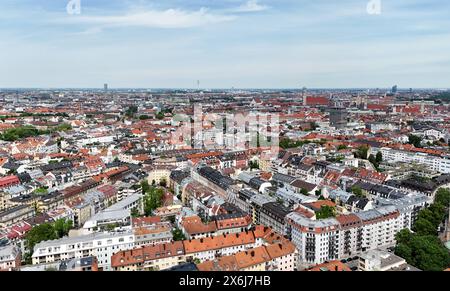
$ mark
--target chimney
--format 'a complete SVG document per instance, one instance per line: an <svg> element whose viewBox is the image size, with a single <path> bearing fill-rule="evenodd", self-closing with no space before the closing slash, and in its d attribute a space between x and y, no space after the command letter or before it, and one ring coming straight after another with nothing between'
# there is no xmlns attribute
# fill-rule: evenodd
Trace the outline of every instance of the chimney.
<svg viewBox="0 0 450 291"><path fill-rule="evenodd" d="M336 265L335 267L335 271L338 271L338 266Z"/></svg>

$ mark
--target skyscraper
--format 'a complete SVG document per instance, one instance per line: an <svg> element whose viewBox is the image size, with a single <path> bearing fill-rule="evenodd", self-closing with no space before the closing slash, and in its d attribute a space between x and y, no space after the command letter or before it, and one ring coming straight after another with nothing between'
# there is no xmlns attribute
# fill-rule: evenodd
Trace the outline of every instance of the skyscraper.
<svg viewBox="0 0 450 291"><path fill-rule="evenodd" d="M107 92L108 90L108 85L106 82L104 85L104 91Z"/></svg>
<svg viewBox="0 0 450 291"><path fill-rule="evenodd" d="M398 86L396 85L395 84L392 88L391 92L394 94L396 94L398 91Z"/></svg>
<svg viewBox="0 0 450 291"><path fill-rule="evenodd" d="M346 127L347 125L347 112L346 108L340 107L334 107L330 109L330 124L331 126L336 128L337 129L342 129Z"/></svg>

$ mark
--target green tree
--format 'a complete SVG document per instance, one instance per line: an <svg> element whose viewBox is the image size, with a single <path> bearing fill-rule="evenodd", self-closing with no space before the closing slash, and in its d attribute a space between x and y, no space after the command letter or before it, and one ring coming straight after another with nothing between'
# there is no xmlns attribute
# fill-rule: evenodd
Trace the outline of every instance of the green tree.
<svg viewBox="0 0 450 291"><path fill-rule="evenodd" d="M146 216L151 216L154 210L162 206L162 199L164 194L164 190L160 188L152 187L150 187L150 189L146 194L144 197L144 211Z"/></svg>
<svg viewBox="0 0 450 291"><path fill-rule="evenodd" d="M135 206L131 211L131 216L134 218L141 216L140 215L138 210Z"/></svg>
<svg viewBox="0 0 450 291"><path fill-rule="evenodd" d="M48 223L43 223L45 224L38 225L34 227L26 234L25 239L25 245L28 251L24 254L24 259L27 264L31 264L31 256L33 252L35 245L43 241L53 240L58 238L54 228L52 224Z"/></svg>
<svg viewBox="0 0 450 291"><path fill-rule="evenodd" d="M450 205L450 189L440 188L437 192L435 198L435 203L438 203L447 207Z"/></svg>
<svg viewBox="0 0 450 291"><path fill-rule="evenodd" d="M133 118L134 116L138 111L138 107L134 105L131 106L130 105L126 111L125 115L128 117Z"/></svg>
<svg viewBox="0 0 450 291"><path fill-rule="evenodd" d="M48 194L48 190L46 188L42 187L36 189L32 192L36 195L41 196Z"/></svg>
<svg viewBox="0 0 450 291"><path fill-rule="evenodd" d="M353 194L356 196L361 198L365 197L365 196L361 187L359 186L353 186L351 189Z"/></svg>
<svg viewBox="0 0 450 291"><path fill-rule="evenodd" d="M450 264L450 256L448 251L441 242L438 237L434 236L426 236L414 235L410 247L412 249L413 261L413 265L425 271L441 271L447 268Z"/></svg>
<svg viewBox="0 0 450 291"><path fill-rule="evenodd" d="M308 190L304 188L301 189L301 194L305 195L309 195Z"/></svg>
<svg viewBox="0 0 450 291"><path fill-rule="evenodd" d="M413 229L418 235L436 235L437 231L437 230L434 224L428 220L427 220L423 218L419 218L415 223Z"/></svg>
<svg viewBox="0 0 450 291"><path fill-rule="evenodd" d="M413 235L409 229L404 229L402 230L396 234L395 238L398 243L409 244L412 239Z"/></svg>
<svg viewBox="0 0 450 291"><path fill-rule="evenodd" d="M316 218L319 219L324 219L332 217L335 217L335 209L336 208L325 205L326 206L322 206L320 211L316 212Z"/></svg>
<svg viewBox="0 0 450 291"><path fill-rule="evenodd" d="M408 262L413 262L412 250L411 249L408 244L400 243L399 245L398 243L395 249L395 254L403 258Z"/></svg>
<svg viewBox="0 0 450 291"><path fill-rule="evenodd" d="M363 159L367 159L368 157L369 147L365 145L363 145L359 147L355 153L355 157L358 158Z"/></svg>
<svg viewBox="0 0 450 291"><path fill-rule="evenodd" d="M382 152L378 152L376 155L376 161L379 165L383 160L383 157Z"/></svg>
<svg viewBox="0 0 450 291"><path fill-rule="evenodd" d="M346 145L342 144L338 146L337 149L338 151L347 149L348 147Z"/></svg>
<svg viewBox="0 0 450 291"><path fill-rule="evenodd" d="M249 166L251 170L256 169L260 169L258 161L250 161L249 164Z"/></svg>
<svg viewBox="0 0 450 291"><path fill-rule="evenodd" d="M55 129L55 131L67 131L72 130L72 126L71 125L67 123L65 123L58 125Z"/></svg>
<svg viewBox="0 0 450 291"><path fill-rule="evenodd" d="M160 180L160 186L163 187L167 187L167 180L163 178L163 179Z"/></svg>
<svg viewBox="0 0 450 291"><path fill-rule="evenodd" d="M73 228L73 222L70 220L63 219L59 219L53 224L54 230L58 238L61 238L68 235L70 230Z"/></svg>
<svg viewBox="0 0 450 291"><path fill-rule="evenodd" d="M318 124L315 122L310 122L310 126L312 131L316 130L318 128Z"/></svg>
<svg viewBox="0 0 450 291"><path fill-rule="evenodd" d="M181 241L186 240L186 238L184 234L180 229L176 228L172 231L173 239L175 241Z"/></svg>
<svg viewBox="0 0 450 291"><path fill-rule="evenodd" d="M150 190L150 186L147 180L145 180L141 182L142 193L145 194Z"/></svg>
<svg viewBox="0 0 450 291"><path fill-rule="evenodd" d="M0 139L6 141L15 141L19 139L36 136L41 135L47 133L45 131L41 131L36 128L32 126L22 126L14 128L9 129L5 131L0 135Z"/></svg>
<svg viewBox="0 0 450 291"><path fill-rule="evenodd" d="M422 147L421 145L422 139L421 137L414 135L409 135L408 138L409 139L408 143L413 145L418 148Z"/></svg>

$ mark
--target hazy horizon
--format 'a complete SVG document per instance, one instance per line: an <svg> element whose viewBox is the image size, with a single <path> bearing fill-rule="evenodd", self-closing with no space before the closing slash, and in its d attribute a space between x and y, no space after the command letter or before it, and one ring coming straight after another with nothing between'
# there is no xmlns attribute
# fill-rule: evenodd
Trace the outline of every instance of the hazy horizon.
<svg viewBox="0 0 450 291"><path fill-rule="evenodd" d="M0 5L0 50L0 88L101 88L105 82L112 88L174 88L195 89L200 79L200 89L251 88L283 89L296 88L389 88L396 84L401 88L449 88L450 64L450 2L442 0L381 0L380 12L368 10L367 4L373 0L346 0L338 2L323 0L164 0L81 0L81 12L67 10L68 0L1 0Z"/></svg>

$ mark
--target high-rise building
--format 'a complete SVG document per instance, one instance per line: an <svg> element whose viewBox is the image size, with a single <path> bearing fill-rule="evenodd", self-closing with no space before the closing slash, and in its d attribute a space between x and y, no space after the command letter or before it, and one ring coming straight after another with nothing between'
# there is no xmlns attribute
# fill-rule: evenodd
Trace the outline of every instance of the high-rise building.
<svg viewBox="0 0 450 291"><path fill-rule="evenodd" d="M395 84L392 88L391 92L394 94L396 94L398 91L398 86L396 85Z"/></svg>
<svg viewBox="0 0 450 291"><path fill-rule="evenodd" d="M104 90L105 92L108 91L108 85L106 82L104 85Z"/></svg>
<svg viewBox="0 0 450 291"><path fill-rule="evenodd" d="M330 124L331 126L336 128L337 129L342 129L346 127L347 125L347 112L346 108L338 107L334 107L330 109Z"/></svg>

